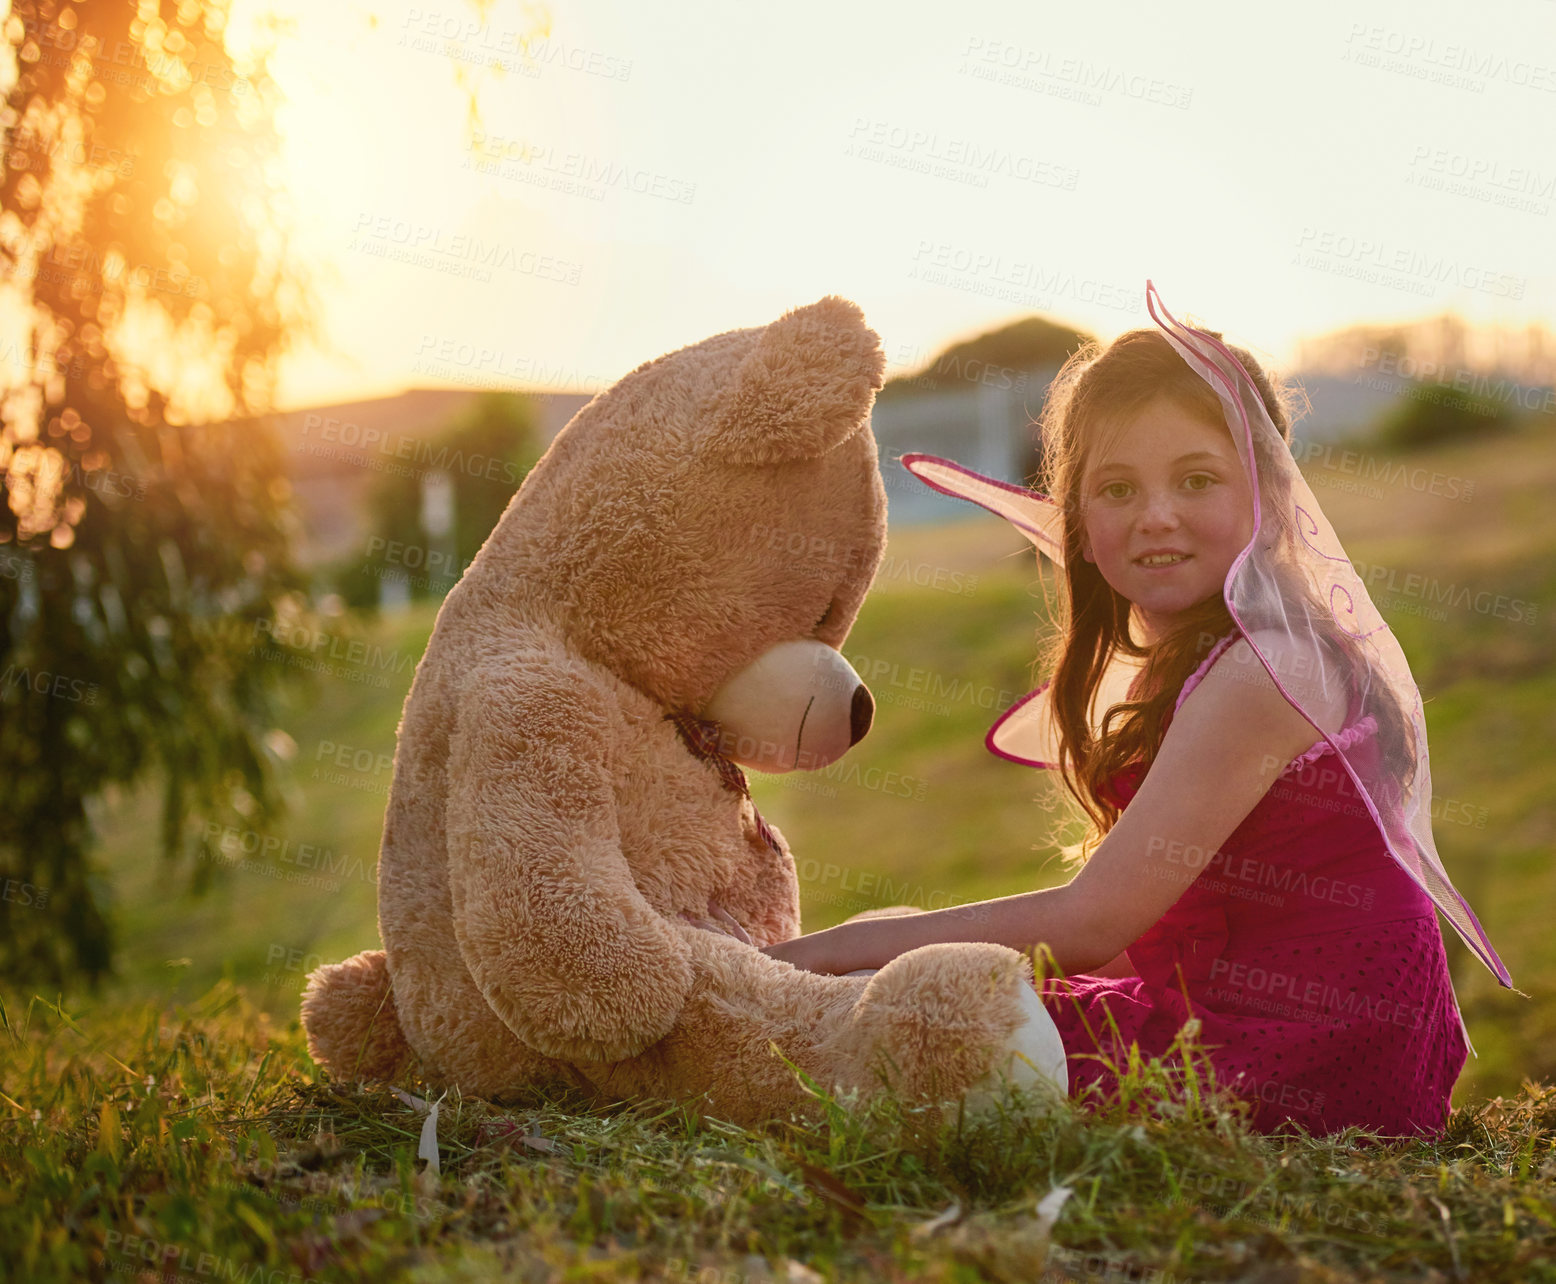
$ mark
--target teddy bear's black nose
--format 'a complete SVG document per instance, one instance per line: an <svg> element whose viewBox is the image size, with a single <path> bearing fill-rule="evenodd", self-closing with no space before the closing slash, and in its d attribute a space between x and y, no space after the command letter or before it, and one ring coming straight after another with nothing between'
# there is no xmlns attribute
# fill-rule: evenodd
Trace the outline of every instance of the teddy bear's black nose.
<svg viewBox="0 0 1556 1284"><path fill-rule="evenodd" d="M857 743L869 731L873 721L874 703L873 698L867 687L862 684L855 689L851 704L851 745Z"/></svg>

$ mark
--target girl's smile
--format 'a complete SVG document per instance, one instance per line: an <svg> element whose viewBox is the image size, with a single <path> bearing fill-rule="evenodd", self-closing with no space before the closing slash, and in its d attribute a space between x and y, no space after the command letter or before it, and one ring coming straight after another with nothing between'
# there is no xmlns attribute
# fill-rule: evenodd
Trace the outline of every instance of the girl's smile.
<svg viewBox="0 0 1556 1284"><path fill-rule="evenodd" d="M1114 590L1135 605L1150 637L1157 637L1170 626L1174 617L1220 591L1231 563L1252 537L1252 502L1246 472L1224 425L1210 425L1169 398L1157 397L1123 425L1100 461L1088 461L1083 495L1083 552Z"/></svg>

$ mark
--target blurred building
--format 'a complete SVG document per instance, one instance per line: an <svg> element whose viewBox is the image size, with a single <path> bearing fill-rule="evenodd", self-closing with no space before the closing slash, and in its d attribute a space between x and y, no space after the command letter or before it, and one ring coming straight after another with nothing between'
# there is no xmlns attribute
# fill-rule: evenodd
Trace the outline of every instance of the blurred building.
<svg viewBox="0 0 1556 1284"><path fill-rule="evenodd" d="M304 528L301 555L306 565L326 564L359 552L368 538L366 498L375 476L388 469L410 470L436 490L440 469L448 465L430 447L432 440L480 394L458 389L416 389L394 396L304 409L276 416ZM1015 484L1030 482L1037 472L1041 449L1035 425L1056 365L987 383L969 382L960 387L913 390L911 379L899 381L894 395L878 399L872 417L892 523L914 525L965 518L975 511L967 503L938 494L911 476L899 463L901 455L916 451L949 458L976 471ZM1305 443L1362 442L1403 399L1431 397L1435 390L1418 380L1363 370L1348 375L1326 372L1294 376L1309 405L1293 427L1293 447L1300 461ZM593 394L532 392L543 445L547 445ZM1549 388L1518 388L1519 405L1551 404Z"/></svg>
<svg viewBox="0 0 1556 1284"><path fill-rule="evenodd" d="M307 408L274 417L303 524L300 556L306 566L326 564L358 553L368 539L367 495L375 478L390 469L420 477L435 493L448 462L430 443L481 394L474 391L454 389L416 389L393 396ZM528 393L536 412L543 444L547 446L569 419L593 397L589 393Z"/></svg>

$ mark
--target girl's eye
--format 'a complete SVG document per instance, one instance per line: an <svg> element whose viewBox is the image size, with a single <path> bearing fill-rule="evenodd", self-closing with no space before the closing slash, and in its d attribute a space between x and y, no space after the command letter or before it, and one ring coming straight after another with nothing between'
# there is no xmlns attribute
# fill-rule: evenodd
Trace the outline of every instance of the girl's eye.
<svg viewBox="0 0 1556 1284"><path fill-rule="evenodd" d="M1195 474L1187 478L1185 484L1189 484L1198 481L1204 482L1205 486L1191 486L1192 489L1207 489L1209 484L1213 484L1216 479L1213 475L1207 474Z"/></svg>
<svg viewBox="0 0 1556 1284"><path fill-rule="evenodd" d="M1115 492L1115 488L1123 488L1127 491L1127 484L1120 481L1106 483L1101 489L1101 494L1107 498L1122 498L1124 494Z"/></svg>

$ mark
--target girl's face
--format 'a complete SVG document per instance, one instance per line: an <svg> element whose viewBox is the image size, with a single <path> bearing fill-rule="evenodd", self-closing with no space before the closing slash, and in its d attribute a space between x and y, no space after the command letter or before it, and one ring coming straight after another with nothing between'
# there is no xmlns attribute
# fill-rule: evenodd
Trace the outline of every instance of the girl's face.
<svg viewBox="0 0 1556 1284"><path fill-rule="evenodd" d="M1083 551L1113 589L1136 607L1150 638L1158 637L1178 614L1220 592L1233 559L1249 542L1253 529L1252 501L1247 475L1224 424L1208 424L1167 398L1157 397L1123 425L1113 441L1087 461L1082 487Z"/></svg>

